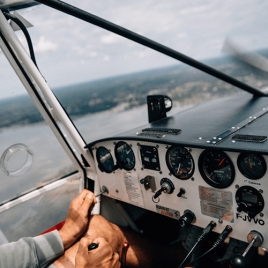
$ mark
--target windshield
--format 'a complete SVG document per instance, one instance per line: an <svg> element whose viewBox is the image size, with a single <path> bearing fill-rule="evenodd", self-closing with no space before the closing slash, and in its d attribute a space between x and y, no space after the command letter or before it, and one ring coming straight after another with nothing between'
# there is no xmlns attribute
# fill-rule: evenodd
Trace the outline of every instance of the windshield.
<svg viewBox="0 0 268 268"><path fill-rule="evenodd" d="M87 142L103 137L116 134L147 122L146 96L150 94L164 94L172 98L174 103L173 113L200 102L240 92L239 89L168 57L117 35L45 6L40 5L30 8L17 11L35 26L29 30L33 42L37 63L42 73ZM247 1L226 1L222 2L208 1L139 1L122 3L117 1L106 1L105 4L94 1L73 1L66 1L71 4L160 43L217 69L239 80L263 91L267 86L267 72L254 62L261 57L262 63L266 62L267 32L265 28L268 19L266 13L268 3ZM4 87L2 96L10 96L17 86L6 77L9 87ZM26 46L25 40L21 32L17 32L19 37ZM247 55L251 55L250 61Z"/></svg>

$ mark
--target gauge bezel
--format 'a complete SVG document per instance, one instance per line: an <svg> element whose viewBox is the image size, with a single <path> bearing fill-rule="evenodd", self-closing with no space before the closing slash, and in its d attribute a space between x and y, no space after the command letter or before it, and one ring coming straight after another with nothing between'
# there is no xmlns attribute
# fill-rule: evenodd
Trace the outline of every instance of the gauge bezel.
<svg viewBox="0 0 268 268"><path fill-rule="evenodd" d="M186 180L190 179L193 175L195 170L195 165L194 160L190 152L184 147L178 145L174 145L170 147L169 147L166 153L166 164L171 174L177 178L181 180ZM183 150L190 156L192 163L192 169L190 173L187 176L183 175L178 175L175 171L174 173L174 168L170 165L169 158L169 157L171 150L174 150L175 148L179 148Z"/></svg>
<svg viewBox="0 0 268 268"><path fill-rule="evenodd" d="M237 164L238 168L242 175L249 179L253 180L257 180L262 178L266 173L267 169L267 165L265 160L263 156L261 154L246 152L244 152L240 154L237 159ZM242 160L249 155L254 155L258 157L262 162L264 167L264 171L260 174L262 175L257 175L257 176L253 174L251 175L247 174L247 172L243 170L243 168L241 164Z"/></svg>
<svg viewBox="0 0 268 268"><path fill-rule="evenodd" d="M133 150L130 145L130 144L127 143L123 141L118 141L120 142L117 142L114 149L115 155L117 161L117 165L121 168L125 170L129 171L135 168L136 162L136 158ZM127 168L124 163L123 164L120 160L119 153L117 150L118 147L122 145L127 145L131 151L132 154L134 158L134 165L130 166L132 167Z"/></svg>
<svg viewBox="0 0 268 268"><path fill-rule="evenodd" d="M224 152L219 150L214 150L209 149L205 150L200 154L198 162L199 171L201 175L205 182L209 184L211 186L220 189L226 188L230 186L233 182L235 177L235 169L232 161L228 155ZM231 179L227 182L229 183L220 184L215 182L209 178L208 179L207 172L204 171L204 169L203 165L205 157L212 152L215 154L215 153L219 153L227 159L229 163L231 170Z"/></svg>
<svg viewBox="0 0 268 268"><path fill-rule="evenodd" d="M112 173L114 170L114 161L111 153L110 150L103 146L101 146L97 148L96 154L96 158L98 163L99 168L103 173L103 171L107 173ZM101 162L99 152L100 154L100 150L104 150L103 149L107 151L107 154L109 154L111 159L112 159L113 165L112 169L107 169L107 167L103 164L105 163Z"/></svg>

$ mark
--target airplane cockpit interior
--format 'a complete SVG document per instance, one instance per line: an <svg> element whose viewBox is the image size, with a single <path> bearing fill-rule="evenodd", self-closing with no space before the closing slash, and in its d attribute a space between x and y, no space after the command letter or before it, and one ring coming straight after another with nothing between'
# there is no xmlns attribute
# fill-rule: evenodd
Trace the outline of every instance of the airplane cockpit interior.
<svg viewBox="0 0 268 268"><path fill-rule="evenodd" d="M0 135L5 135L10 143L1 145L1 172L7 177L5 181L22 188L22 194L14 193L14 197L6 196L0 200L0 213L6 213L17 207L37 198L40 206L44 200L42 196L54 189L76 188L75 193L85 188L95 193L99 200L93 212L101 215L108 220L152 241L170 247L179 244L184 257L175 267L263 268L268 266L268 235L267 231L268 217L268 100L265 88L268 84L267 71L248 64L255 54L235 53L235 46L228 44L237 65L232 69L227 61L220 61L218 68L194 59L151 39L61 1L51 0L25 1L0 0L0 48L17 75L58 142L68 157L65 174L54 172L51 165L51 179L46 177L50 167L43 170L46 162L49 166L58 161L61 166L62 157L54 153L49 141L38 142L39 136L47 135L37 117L31 123L25 119L24 136L33 135L27 146L18 139L11 139L11 132L16 132L18 128L12 121L16 119L10 108L27 106L26 101L1 103L0 111L10 115L1 120ZM123 85L130 77L111 78L101 83L110 86L111 92L98 90L102 84L90 84L92 90L69 86L70 95L66 96L64 90L52 91L43 75L42 64L35 55L25 22L20 11L32 8L34 13L41 5L57 14L61 11L65 18L73 17L76 21L115 34L172 59L187 65L187 71L180 67L135 75L128 87ZM25 182L14 181L22 175L26 178L32 165L37 164L39 152L51 150L51 157L41 159L36 168L37 176L43 179L30 190L23 189ZM4 220L0 221L0 239L15 240L14 231L23 217L33 219L36 214L36 209L28 209L22 218L8 225L14 228L4 234ZM208 94L210 86L212 93L226 94L198 101L192 106L187 99L182 109L178 105L187 91L189 99ZM71 193L69 199L59 191L52 199L55 212L60 211L60 202L66 202L75 195ZM178 93L180 86L175 84L182 79L182 74L187 74L189 79L185 84L184 93ZM24 158L22 167L14 171L9 166L11 160L19 163L16 157ZM14 23L21 29L27 40L22 42L22 37L17 38L13 30ZM32 149L35 139L41 149L33 153ZM168 260L175 251L169 252L161 257ZM79 112L83 109L89 110L90 118ZM142 104L142 110L136 111L134 103ZM255 57L264 65L264 56ZM250 71L242 75L246 63ZM57 76L64 76L64 70L58 70ZM160 79L167 79L167 86L161 84ZM74 25L66 20L70 32ZM257 84L246 83L251 77ZM107 44L113 44L113 40L104 39ZM29 50L29 55L22 46L21 41ZM47 206L41 210L48 214ZM205 77L212 79L200 82ZM205 89L198 92L200 85ZM22 115L22 109L15 116ZM50 227L44 224L44 230ZM142 85L147 90L139 89ZM54 64L50 57L50 65ZM96 111L90 110L92 105Z"/></svg>

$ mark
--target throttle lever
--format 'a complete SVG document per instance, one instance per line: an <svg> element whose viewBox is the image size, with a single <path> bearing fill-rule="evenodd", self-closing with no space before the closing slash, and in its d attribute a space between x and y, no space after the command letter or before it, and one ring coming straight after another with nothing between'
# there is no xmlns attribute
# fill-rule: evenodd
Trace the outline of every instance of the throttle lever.
<svg viewBox="0 0 268 268"><path fill-rule="evenodd" d="M253 230L248 234L247 239L249 243L242 255L236 255L231 258L229 263L229 267L232 268L245 268L247 263L245 257L248 252L251 248L252 246L257 247L261 246L261 245L263 242L263 236L258 232Z"/></svg>

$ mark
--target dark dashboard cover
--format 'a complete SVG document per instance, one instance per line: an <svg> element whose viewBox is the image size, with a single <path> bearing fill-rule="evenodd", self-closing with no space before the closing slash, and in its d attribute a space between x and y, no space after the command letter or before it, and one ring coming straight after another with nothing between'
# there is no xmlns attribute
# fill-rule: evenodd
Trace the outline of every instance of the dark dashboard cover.
<svg viewBox="0 0 268 268"><path fill-rule="evenodd" d="M232 139L237 134L246 135L250 135L258 140L258 136L267 137L268 129L268 97L254 97L244 94L240 94L235 96L219 99L201 104L172 116L160 120L128 131L116 136L107 138L102 140L132 140L153 141L159 143L177 144L185 146L203 148L220 149L230 151L245 151L260 152L264 154L268 154L268 143L265 138L262 142L239 140ZM167 131L171 129L178 130L177 134L172 133L168 135ZM101 140L98 140L87 145L88 148ZM155 129L159 130L163 129L163 133L155 131ZM149 130L147 129L152 129L151 135Z"/></svg>

